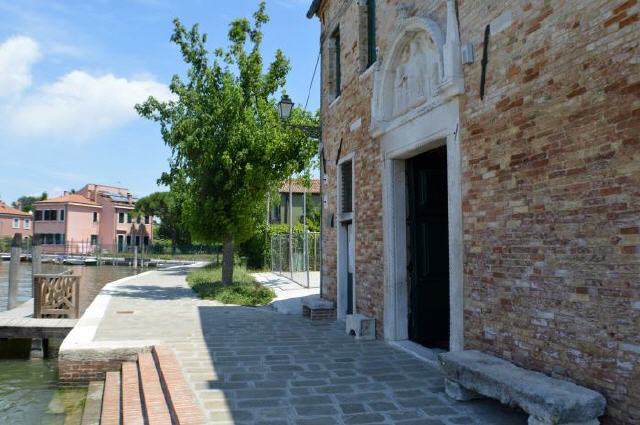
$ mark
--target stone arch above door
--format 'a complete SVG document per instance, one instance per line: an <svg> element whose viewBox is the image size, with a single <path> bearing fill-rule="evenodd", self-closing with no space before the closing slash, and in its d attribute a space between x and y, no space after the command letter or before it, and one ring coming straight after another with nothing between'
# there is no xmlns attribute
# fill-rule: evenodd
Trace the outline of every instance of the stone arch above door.
<svg viewBox="0 0 640 425"><path fill-rule="evenodd" d="M460 46L457 21L453 6L448 2L446 39L439 25L433 20L427 17L401 18L398 29L390 39L391 41L375 71L371 113L372 117L370 129L372 136L377 137L425 113L464 91L461 69Z"/></svg>
<svg viewBox="0 0 640 425"><path fill-rule="evenodd" d="M441 82L443 77L442 54L444 43L444 37L437 23L428 18L409 18L403 23L402 27L394 36L381 65L377 71L374 86L374 98L372 106L373 122L377 124L387 123L406 114L413 109L434 99L436 95L436 89Z"/></svg>

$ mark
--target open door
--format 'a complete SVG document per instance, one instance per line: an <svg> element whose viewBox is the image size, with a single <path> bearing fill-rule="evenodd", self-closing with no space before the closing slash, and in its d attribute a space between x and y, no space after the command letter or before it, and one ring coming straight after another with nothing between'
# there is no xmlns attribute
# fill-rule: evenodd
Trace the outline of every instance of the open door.
<svg viewBox="0 0 640 425"><path fill-rule="evenodd" d="M450 320L449 287L448 212L447 177L447 157L446 146L442 146L415 157L407 161L408 211L407 231L409 250L409 309L408 332L410 340L430 348L449 349Z"/></svg>

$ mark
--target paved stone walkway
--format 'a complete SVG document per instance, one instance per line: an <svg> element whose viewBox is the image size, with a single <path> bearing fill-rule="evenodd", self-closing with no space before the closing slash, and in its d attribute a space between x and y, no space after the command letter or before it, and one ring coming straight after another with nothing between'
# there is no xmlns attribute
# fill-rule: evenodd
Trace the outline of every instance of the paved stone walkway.
<svg viewBox="0 0 640 425"><path fill-rule="evenodd" d="M304 288L299 284L286 278L272 273L266 272L264 273L256 273L253 275L259 283L274 290L276 297L270 304L272 308L280 313L296 315L302 315L302 302L305 297L311 296L319 294L319 287L309 288Z"/></svg>
<svg viewBox="0 0 640 425"><path fill-rule="evenodd" d="M334 322L313 322L300 316L284 315L267 308L252 308L222 305L216 302L198 300L186 285L183 271L158 271L129 280L111 291L111 298L103 320L98 327L94 341L131 341L152 340L164 343L173 349L211 424L292 424L309 425L338 424L407 424L443 425L460 424L512 425L526 424L526 417L492 401L454 402L445 397L441 374L433 366L381 341L357 342L343 332L343 324Z"/></svg>

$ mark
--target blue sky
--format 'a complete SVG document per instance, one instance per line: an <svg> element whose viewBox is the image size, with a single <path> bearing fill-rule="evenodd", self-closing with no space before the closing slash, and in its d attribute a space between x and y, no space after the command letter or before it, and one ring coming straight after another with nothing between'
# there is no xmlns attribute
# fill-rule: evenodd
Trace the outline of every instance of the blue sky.
<svg viewBox="0 0 640 425"><path fill-rule="evenodd" d="M188 26L198 22L202 31L207 33L209 50L227 45L226 37L229 22L236 17L248 17L257 9L257 0L0 0L0 199L10 203L22 195L47 192L52 196L73 188L79 188L88 182L127 186L139 197L157 190L156 180L166 168L170 153L161 140L157 125L138 118L131 107L151 94L161 98L169 96L167 86L173 74L180 73L185 69L175 45L169 42L173 18L177 17ZM292 69L287 82L287 91L297 104L304 104L318 54L319 23L305 16L311 0L267 0L267 11L271 18L264 30L263 54L268 62L279 47L291 61ZM308 108L315 111L319 104L319 75L315 77Z"/></svg>

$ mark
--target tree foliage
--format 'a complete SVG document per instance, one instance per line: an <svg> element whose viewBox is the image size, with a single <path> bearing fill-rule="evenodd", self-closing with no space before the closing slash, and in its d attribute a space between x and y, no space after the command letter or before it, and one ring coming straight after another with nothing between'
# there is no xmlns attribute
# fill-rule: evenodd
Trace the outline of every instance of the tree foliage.
<svg viewBox="0 0 640 425"><path fill-rule="evenodd" d="M190 234L183 224L181 217L182 213L181 202L176 192L155 192L147 196L139 199L136 203L136 211L141 214L152 215L160 219L160 224L157 237L171 239L172 249L174 255L178 246L184 246L190 244Z"/></svg>
<svg viewBox="0 0 640 425"><path fill-rule="evenodd" d="M243 18L234 20L230 25L228 33L229 45L226 50L218 48L211 54L206 47L206 34L201 34L197 25L188 30L178 19L174 19L174 30L171 41L178 45L188 68L185 79L174 75L170 87L175 99L164 103L152 97L136 108L140 115L159 123L163 140L171 149L170 169L159 180L181 194L182 201L182 217L194 240L207 243L222 242L227 246L244 241L251 236L259 216L256 212L264 201L266 194L289 176L303 171L316 151L315 143L298 130L281 122L277 110L276 95L283 90L290 67L289 62L279 49L272 62L265 68L260 50L263 35L261 29L269 21L263 1L251 20ZM293 120L312 121L312 116L297 110Z"/></svg>
<svg viewBox="0 0 640 425"><path fill-rule="evenodd" d="M43 200L47 200L48 196L47 192L43 192L40 196L22 196L12 203L13 208L21 209L22 211L29 212L33 210L33 203Z"/></svg>

